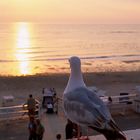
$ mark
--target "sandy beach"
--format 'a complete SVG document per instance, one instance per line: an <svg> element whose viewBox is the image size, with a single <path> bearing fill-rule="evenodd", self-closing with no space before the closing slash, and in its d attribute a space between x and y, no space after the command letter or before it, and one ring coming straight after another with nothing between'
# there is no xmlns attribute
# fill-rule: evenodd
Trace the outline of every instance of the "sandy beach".
<svg viewBox="0 0 140 140"><path fill-rule="evenodd" d="M42 98L42 88L45 87L54 87L56 90L59 97L62 97L62 94L65 87L67 83L69 76L69 74L54 74L52 75L37 75L33 76L7 77L0 77L0 100L5 95L13 95L15 99L14 100L14 104L17 105L24 103L28 97L29 94L33 94L33 96L39 100L43 99ZM135 87L140 84L140 72L120 72L114 73L116 72L112 73L84 73L84 79L87 86L95 86L98 88L106 91L106 95L111 95L111 96L115 95L119 95L120 92L127 92L132 94L137 92ZM23 140L27 139L28 133L27 126L28 122L28 118L24 120L20 120L12 122L1 123L0 135L1 135L0 139L3 140L3 139L8 140L12 139L16 140L20 137L21 140ZM123 118L116 118L121 127L122 128L126 130L127 128L126 124L129 122L129 118L125 119L127 121L123 121L124 125L122 123ZM139 117L138 116L136 120L132 117L135 123L136 124L137 124L137 120ZM129 129L134 127L134 125L129 124ZM1 100L0 105L2 105L2 100ZM6 130L6 129L8 129L8 134Z"/></svg>
<svg viewBox="0 0 140 140"><path fill-rule="evenodd" d="M13 95L15 99L14 104L15 102L15 105L25 102L28 97L29 94L33 94L35 98L39 99L39 101L42 97L42 88L47 88L54 87L56 90L59 96L62 97L62 94L67 83L69 76L69 74L52 74L50 75L44 75L26 76L22 76L16 77L12 76L8 77L0 77L0 98L1 100L4 95ZM135 87L140 84L140 72L114 72L110 73L85 73L83 74L85 82L87 86L95 86L98 88L106 91L106 95L119 95L120 92L136 93L137 92ZM0 100L0 106L2 105Z"/></svg>

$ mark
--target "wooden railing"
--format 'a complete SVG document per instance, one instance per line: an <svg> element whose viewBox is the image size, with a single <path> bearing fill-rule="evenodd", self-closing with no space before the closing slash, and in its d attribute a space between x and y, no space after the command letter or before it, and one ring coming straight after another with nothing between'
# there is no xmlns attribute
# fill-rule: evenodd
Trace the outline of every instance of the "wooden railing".
<svg viewBox="0 0 140 140"><path fill-rule="evenodd" d="M134 110L134 100L135 100L137 95L135 94L130 94L126 95L114 96L109 96L112 98L112 102L110 102L112 103L108 102L108 96L100 97L105 103L108 107L112 115L115 114L121 114L125 115L126 112L127 114L127 110ZM62 102L63 100L60 96L58 99L58 111L59 115L64 116L63 107Z"/></svg>
<svg viewBox="0 0 140 140"><path fill-rule="evenodd" d="M137 95L135 94L128 94L128 95L112 96L110 96L112 100L112 102L110 102L108 101L108 97L104 97L101 99L105 100L105 102L107 105L112 115L116 115L119 114L124 115L129 111L133 111L134 109L134 100L135 100Z"/></svg>
<svg viewBox="0 0 140 140"><path fill-rule="evenodd" d="M107 105L110 110L110 111L112 115L115 111L116 113L123 112L125 114L127 109L133 109L134 101L135 98L136 100L136 94L129 94L129 95L113 96L109 96L112 98L112 102L110 104L108 101L108 96L102 97L101 98ZM19 105L15 106L5 107L0 107L0 121L3 120L18 118L23 118L28 116L28 114L27 105ZM57 106L58 104L57 108L58 114L59 115L63 117L65 117L63 109L63 103L62 105L63 99L60 97L58 97L58 101ZM41 107L40 106L40 102L37 106L37 112L39 112ZM125 100L120 100L120 99L124 99Z"/></svg>
<svg viewBox="0 0 140 140"><path fill-rule="evenodd" d="M15 119L20 118L24 118L28 116L28 114L27 105L23 104L25 105L21 105L6 107L0 107L0 121L4 120ZM36 104L36 112L39 112L40 106L39 108L40 104Z"/></svg>

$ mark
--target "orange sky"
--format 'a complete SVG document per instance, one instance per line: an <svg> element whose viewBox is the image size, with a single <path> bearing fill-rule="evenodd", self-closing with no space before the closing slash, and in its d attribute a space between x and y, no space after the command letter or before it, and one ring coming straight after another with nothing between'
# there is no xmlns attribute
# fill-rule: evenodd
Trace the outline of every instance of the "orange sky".
<svg viewBox="0 0 140 140"><path fill-rule="evenodd" d="M1 22L14 21L35 21L39 22L58 23L127 23L140 23L140 0L1 0L0 3L0 16Z"/></svg>

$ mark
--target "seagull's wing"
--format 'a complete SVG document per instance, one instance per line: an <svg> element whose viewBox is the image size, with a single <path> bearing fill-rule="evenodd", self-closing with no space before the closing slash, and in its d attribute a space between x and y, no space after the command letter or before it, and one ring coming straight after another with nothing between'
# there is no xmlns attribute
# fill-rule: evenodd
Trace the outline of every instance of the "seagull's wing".
<svg viewBox="0 0 140 140"><path fill-rule="evenodd" d="M64 106L66 114L71 120L76 122L77 123L82 124L87 126L91 125L95 127L104 128L106 124L111 118L111 116L107 108L104 104L102 100L95 94L86 88L81 87L68 93L64 95Z"/></svg>

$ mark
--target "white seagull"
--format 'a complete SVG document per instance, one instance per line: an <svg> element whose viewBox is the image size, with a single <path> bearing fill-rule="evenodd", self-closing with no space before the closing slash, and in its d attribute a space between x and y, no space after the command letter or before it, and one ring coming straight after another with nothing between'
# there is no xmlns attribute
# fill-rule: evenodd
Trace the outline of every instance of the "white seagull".
<svg viewBox="0 0 140 140"><path fill-rule="evenodd" d="M69 60L71 71L71 72L68 83L64 91L63 100L64 110L66 117L76 124L86 126L91 128L95 130L104 135L107 140L126 140L126 138L122 131L118 128L116 124L112 118L110 113L108 109L102 100L93 92L87 88L83 80L83 79L81 71L81 62L79 58L75 56L74 56L69 59Z"/></svg>

